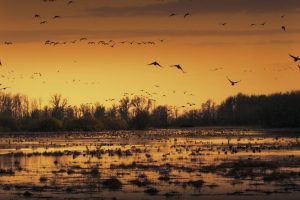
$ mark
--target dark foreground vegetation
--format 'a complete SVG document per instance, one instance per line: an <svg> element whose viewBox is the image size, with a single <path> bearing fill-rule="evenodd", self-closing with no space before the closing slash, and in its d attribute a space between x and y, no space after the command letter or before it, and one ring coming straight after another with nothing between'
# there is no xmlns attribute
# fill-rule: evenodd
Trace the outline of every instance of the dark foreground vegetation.
<svg viewBox="0 0 300 200"><path fill-rule="evenodd" d="M153 100L137 96L131 98L127 97L122 98L119 103L107 108L100 104L83 104L79 106L73 106L69 105L67 100L60 95L53 95L48 106L43 107L36 101L30 101L26 96L18 94L14 95L3 93L0 94L0 131L94 131L109 130L132 129L162 128L179 127L208 126L250 126L273 127L300 127L300 92L292 92L288 93L281 93L269 95L253 95L251 96L240 94L228 98L219 105L210 100L202 104L201 108L195 109L189 109L183 112L178 107L168 106L155 106Z"/></svg>

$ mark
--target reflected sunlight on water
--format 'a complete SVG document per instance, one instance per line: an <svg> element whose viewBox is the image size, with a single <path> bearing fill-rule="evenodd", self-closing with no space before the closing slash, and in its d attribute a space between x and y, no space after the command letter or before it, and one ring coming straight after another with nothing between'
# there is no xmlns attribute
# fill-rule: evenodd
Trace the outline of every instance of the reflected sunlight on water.
<svg viewBox="0 0 300 200"><path fill-rule="evenodd" d="M10 199L27 197L64 199L101 198L133 199L168 198L192 199L203 198L220 198L225 195L227 199L235 199L239 197L250 198L254 196L259 199L272 198L279 199L287 195L291 198L295 198L299 195L300 171L300 147L297 135L284 137L280 137L276 134L266 134L235 130L228 131L224 130L206 131L200 130L163 130L147 132L80 133L44 134L39 135L33 134L3 135L0 144L0 193L1 197Z"/></svg>

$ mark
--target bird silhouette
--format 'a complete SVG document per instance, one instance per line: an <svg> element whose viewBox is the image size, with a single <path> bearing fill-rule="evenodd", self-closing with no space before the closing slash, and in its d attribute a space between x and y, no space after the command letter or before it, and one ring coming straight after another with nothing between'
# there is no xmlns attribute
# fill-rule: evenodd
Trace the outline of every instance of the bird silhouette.
<svg viewBox="0 0 300 200"><path fill-rule="evenodd" d="M217 68L210 69L210 71L217 71L225 69L222 67L217 67Z"/></svg>
<svg viewBox="0 0 300 200"><path fill-rule="evenodd" d="M153 62L147 65L150 65L157 66L162 68L162 66L156 61Z"/></svg>
<svg viewBox="0 0 300 200"><path fill-rule="evenodd" d="M242 81L241 80L239 81L233 81L227 77L228 81L230 82L232 86L234 86L238 83Z"/></svg>
<svg viewBox="0 0 300 200"><path fill-rule="evenodd" d="M251 27L256 26L257 25L253 23L248 26Z"/></svg>
<svg viewBox="0 0 300 200"><path fill-rule="evenodd" d="M0 90L5 90L11 87L2 87L4 88L0 88Z"/></svg>
<svg viewBox="0 0 300 200"><path fill-rule="evenodd" d="M57 19L61 18L61 17L57 15L53 17L53 19Z"/></svg>
<svg viewBox="0 0 300 200"><path fill-rule="evenodd" d="M259 25L264 26L266 25L266 22L264 22Z"/></svg>
<svg viewBox="0 0 300 200"><path fill-rule="evenodd" d="M186 13L184 16L184 18L185 18L191 15L190 13Z"/></svg>
<svg viewBox="0 0 300 200"><path fill-rule="evenodd" d="M220 25L225 26L227 25L226 21L225 23L221 23Z"/></svg>
<svg viewBox="0 0 300 200"><path fill-rule="evenodd" d="M176 15L177 14L173 13L168 16L171 17L172 17Z"/></svg>
<svg viewBox="0 0 300 200"><path fill-rule="evenodd" d="M284 26L283 26L280 28L284 31L286 31L286 27Z"/></svg>
<svg viewBox="0 0 300 200"><path fill-rule="evenodd" d="M172 65L169 67L175 67L180 70L184 73L186 73L180 65Z"/></svg>
<svg viewBox="0 0 300 200"><path fill-rule="evenodd" d="M42 17L38 14L35 14L34 17L36 18L40 18Z"/></svg>
<svg viewBox="0 0 300 200"><path fill-rule="evenodd" d="M10 41L5 41L4 44L7 45L11 45L14 44Z"/></svg>
<svg viewBox="0 0 300 200"><path fill-rule="evenodd" d="M290 53L289 56L294 59L295 63L296 62L300 60L300 57L291 55Z"/></svg>
<svg viewBox="0 0 300 200"><path fill-rule="evenodd" d="M46 24L47 22L48 21L44 21L40 22L40 24Z"/></svg>

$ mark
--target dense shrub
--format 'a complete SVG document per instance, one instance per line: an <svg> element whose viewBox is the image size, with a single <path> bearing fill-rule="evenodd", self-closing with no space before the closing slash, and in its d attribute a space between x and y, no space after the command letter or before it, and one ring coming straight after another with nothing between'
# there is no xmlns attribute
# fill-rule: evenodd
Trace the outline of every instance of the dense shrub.
<svg viewBox="0 0 300 200"><path fill-rule="evenodd" d="M62 129L62 122L60 120L53 118L48 118L41 120L38 124L38 130L41 131L58 131Z"/></svg>
<svg viewBox="0 0 300 200"><path fill-rule="evenodd" d="M5 116L0 116L0 131L17 131L19 129L19 125L17 120L14 118L10 116L7 116L3 115Z"/></svg>

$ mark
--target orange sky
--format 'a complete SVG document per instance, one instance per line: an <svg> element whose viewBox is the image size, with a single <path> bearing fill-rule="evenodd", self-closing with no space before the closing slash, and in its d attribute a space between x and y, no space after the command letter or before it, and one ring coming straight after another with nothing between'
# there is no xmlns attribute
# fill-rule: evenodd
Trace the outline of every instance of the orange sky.
<svg viewBox="0 0 300 200"><path fill-rule="evenodd" d="M300 85L300 69L287 54L300 55L300 26L298 22L300 3L293 0L277 0L261 5L258 0L230 0L226 1L212 0L187 1L183 0L164 1L152 0L143 1L131 0L125 2L120 0L109 1L105 0L74 0L73 4L67 5L68 1L44 2L40 0L0 0L0 59L2 63L0 82L3 87L9 86L8 92L26 94L33 98L42 98L44 103L48 103L49 97L58 92L68 99L71 104L87 103L99 101L105 104L105 99L112 98L120 99L124 92L142 94L141 89L157 94L152 97L162 104L182 105L189 101L198 105L209 98L219 102L228 96L242 92L248 94L262 94L298 90ZM156 45L120 44L121 41L154 41ZM116 42L114 48L97 44L101 40L107 41L111 39ZM47 40L62 42L69 42L65 45L50 46L43 43ZM188 72L184 74L168 65L179 64ZM242 80L242 82L234 87L230 86L226 76L234 80ZM146 65L156 60L165 67L161 69ZM68 43L83 37L88 37L87 41ZM183 18L184 12L191 12L191 17ZM12 41L14 45L4 45L4 41ZM282 24L288 28L286 32L281 30ZM54 15L60 15L60 19L52 20ZM34 18L35 13L41 15L41 19ZM49 21L44 26L39 23L45 20ZM221 22L228 22L226 26L220 26ZM35 74L32 80L33 73L42 73L41 77ZM168 16L172 13L177 13L173 18ZM258 24L252 28L248 26L253 23ZM92 41L97 45L87 45ZM266 22L265 26L257 25ZM214 71L215 67L222 70ZM157 89L154 85L161 85ZM284 14L284 18L279 17Z"/></svg>

